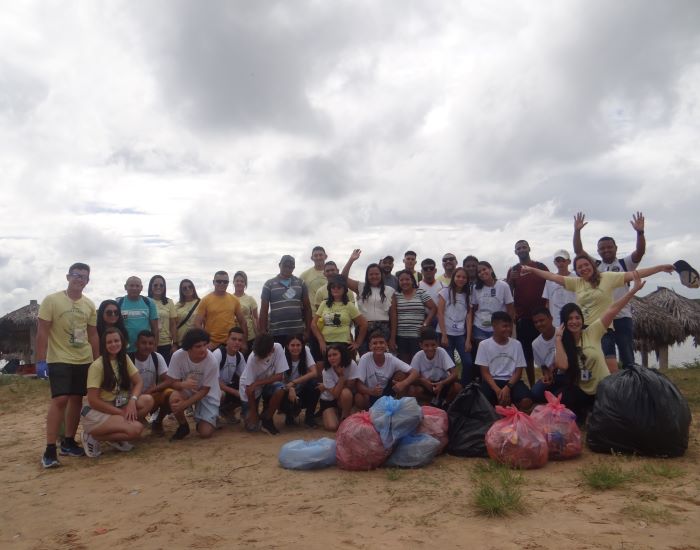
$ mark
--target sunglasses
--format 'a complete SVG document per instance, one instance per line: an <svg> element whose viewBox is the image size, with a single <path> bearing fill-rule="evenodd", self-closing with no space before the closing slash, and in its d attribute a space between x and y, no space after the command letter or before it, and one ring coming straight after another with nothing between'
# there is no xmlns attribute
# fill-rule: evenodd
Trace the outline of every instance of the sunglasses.
<svg viewBox="0 0 700 550"><path fill-rule="evenodd" d="M443 258L442 261L443 263L450 262L456 262L456 258L454 257L445 257L447 258Z"/></svg>
<svg viewBox="0 0 700 550"><path fill-rule="evenodd" d="M108 310L105 310L103 314L109 317L117 317L119 316L119 312L117 310L112 309Z"/></svg>

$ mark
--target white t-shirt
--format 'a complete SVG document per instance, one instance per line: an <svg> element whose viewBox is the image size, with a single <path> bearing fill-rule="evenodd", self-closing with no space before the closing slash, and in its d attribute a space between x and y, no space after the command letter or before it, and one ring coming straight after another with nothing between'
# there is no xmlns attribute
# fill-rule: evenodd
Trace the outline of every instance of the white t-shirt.
<svg viewBox="0 0 700 550"><path fill-rule="evenodd" d="M466 324L467 308L466 293L457 293L454 305L452 299L449 286L439 291L439 296L443 298L445 302L444 315L445 328L447 335L454 336L462 335L466 333ZM438 323L436 331L440 332L440 328Z"/></svg>
<svg viewBox="0 0 700 550"><path fill-rule="evenodd" d="M526 368L526 362L521 344L517 339L509 338L507 343L503 345L498 344L492 337L481 342L479 346L475 363L480 366L487 366L492 377L496 380L509 380L512 376L516 368Z"/></svg>
<svg viewBox="0 0 700 550"><path fill-rule="evenodd" d="M624 269L617 258L612 263L602 263L598 264L598 272L618 272L633 271L637 268L638 264L633 261L631 254L623 258L626 269ZM629 288L629 283L625 283L625 285L614 289L613 292L613 301L617 301L625 295ZM627 304L616 317L616 319L627 317L632 317L631 310L631 305Z"/></svg>
<svg viewBox="0 0 700 550"><path fill-rule="evenodd" d="M226 384L231 384L234 375L241 376L246 366L246 361L244 355L239 351L236 355L232 356L227 353L224 365L219 370L219 379ZM218 348L212 352L219 366L221 363L221 348Z"/></svg>
<svg viewBox="0 0 700 550"><path fill-rule="evenodd" d="M383 302L381 299L380 291L378 287L371 287L371 292L365 301L361 298L365 283L363 282L358 282L358 288L357 307L367 321L390 321L389 311L392 303L393 296L396 290L386 285L384 290L385 298Z"/></svg>
<svg viewBox="0 0 700 550"><path fill-rule="evenodd" d="M435 278L435 282L431 285L427 284L425 280L421 280L418 284L418 288L423 290L430 295L431 298L436 305L438 304L438 298L439 292L446 286L440 281Z"/></svg>
<svg viewBox="0 0 700 550"><path fill-rule="evenodd" d="M554 336L549 340L545 340L541 333L532 343L534 361L537 366L544 367L553 368L555 356L556 343L556 337Z"/></svg>
<svg viewBox="0 0 700 550"><path fill-rule="evenodd" d="M474 312L474 325L487 332L494 332L491 323L491 315L497 311L506 311L506 304L513 304L513 296L509 285L503 281L497 280L492 287L484 285L481 289L473 288L470 298L470 303L477 307Z"/></svg>
<svg viewBox="0 0 700 550"><path fill-rule="evenodd" d="M289 366L291 371L289 379L294 380L301 376L299 372L299 360L295 361L292 361ZM306 358L307 372L311 367L315 365L315 361L308 346L306 346L304 351Z"/></svg>
<svg viewBox="0 0 700 550"><path fill-rule="evenodd" d="M245 368L241 376L239 386L240 396L242 401L247 401L246 390L247 386L260 379L268 378L278 374L283 373L289 370L284 350L281 344L275 343L271 354L267 357L262 359L256 356L254 351L249 357ZM257 399L262 393L262 387L258 387L255 394Z"/></svg>
<svg viewBox="0 0 700 550"><path fill-rule="evenodd" d="M438 346L435 356L429 360L424 351L419 351L414 357L410 366L419 373L420 376L434 382L438 382L447 378L450 370L454 369L455 365L454 362L444 348Z"/></svg>
<svg viewBox="0 0 700 550"><path fill-rule="evenodd" d="M218 364L212 352L208 350L207 355L201 362L195 363L190 360L187 350L179 349L172 355L168 371L168 376L175 379L184 381L189 378L194 378L197 382L197 388L194 390L183 390L184 394L190 396L204 386L209 387L208 397L215 399L219 403L220 397L220 390L218 382Z"/></svg>
<svg viewBox="0 0 700 550"><path fill-rule="evenodd" d="M168 368L164 358L160 353L155 352L157 359L157 365L153 364L152 354L149 354L146 360L142 361L135 357L134 359L134 363L143 381L143 390L146 390L156 385L160 376L168 373Z"/></svg>
<svg viewBox="0 0 700 550"><path fill-rule="evenodd" d="M388 384L397 370L408 373L412 370L410 366L389 353L385 353L385 363L380 367L376 364L373 358L373 353L369 352L361 357L355 373L350 376L353 378L357 378L366 386L371 389L378 385L385 389Z"/></svg>
<svg viewBox="0 0 700 550"><path fill-rule="evenodd" d="M560 318L560 312L562 307L568 303L576 303L576 293L568 290L554 281L547 280L544 287L542 297L549 301L548 306L554 322L555 326L557 326L561 323Z"/></svg>
<svg viewBox="0 0 700 550"><path fill-rule="evenodd" d="M323 384L326 389L320 394L320 399L326 401L333 401L335 398L329 390L335 387L339 380L338 376L332 367L323 370L322 375L322 380ZM358 366L355 361L351 361L351 364L346 369L345 378L346 382L356 377Z"/></svg>

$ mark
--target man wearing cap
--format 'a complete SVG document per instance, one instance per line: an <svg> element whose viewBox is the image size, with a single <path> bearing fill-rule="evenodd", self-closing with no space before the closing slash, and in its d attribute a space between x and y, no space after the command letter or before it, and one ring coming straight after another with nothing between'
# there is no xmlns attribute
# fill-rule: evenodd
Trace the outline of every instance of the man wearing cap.
<svg viewBox="0 0 700 550"><path fill-rule="evenodd" d="M394 290L398 290L398 280L392 273L393 268L394 264L394 259L392 255L388 255L379 261L379 265L382 271L384 285L393 288Z"/></svg>
<svg viewBox="0 0 700 550"><path fill-rule="evenodd" d="M238 298L227 291L230 280L227 272L222 270L216 272L213 280L214 290L203 298L195 312L194 327L206 330L209 334L209 339L208 348L212 350L227 342L229 330L235 326L239 326L244 332L244 342L247 342L247 322L244 318Z"/></svg>
<svg viewBox="0 0 700 550"><path fill-rule="evenodd" d="M451 281L452 275L457 266L457 259L454 253L445 253L442 259L442 262L444 273L437 278L444 286L448 287Z"/></svg>
<svg viewBox="0 0 700 550"><path fill-rule="evenodd" d="M526 373L531 387L534 383L534 365L532 343L539 334L534 325L532 318L534 311L544 306L544 300L542 296L545 280L521 271L522 266L534 267L546 271L550 271L543 263L531 260L529 243L525 240L518 240L515 244L514 251L520 261L508 270L506 281L511 287L516 315L516 326L517 338L522 345L526 361Z"/></svg>
<svg viewBox="0 0 700 550"><path fill-rule="evenodd" d="M295 267L295 259L289 255L283 255L279 264L280 271L277 276L265 282L262 290L259 320L259 332L269 332L277 343L284 345L287 336L303 333L307 338L311 319L311 309L307 286L301 279L292 275Z"/></svg>
<svg viewBox="0 0 700 550"><path fill-rule="evenodd" d="M438 304L439 292L446 286L440 280L436 279L436 264L434 260L430 258L425 258L421 263L422 280L419 282L418 287L427 293L432 299L434 303ZM432 325L434 328L437 324L437 316L435 316L432 321ZM428 311L426 307L426 313Z"/></svg>
<svg viewBox="0 0 700 550"><path fill-rule="evenodd" d="M545 300L545 306L549 309L555 328L561 324L560 315L561 308L568 303L576 303L576 296L575 292L569 291L554 281L546 280L542 296ZM554 263L557 269L557 274L563 276L570 276L569 266L571 262L569 253L564 249L554 252Z"/></svg>
<svg viewBox="0 0 700 550"><path fill-rule="evenodd" d="M634 271L642 259L645 252L646 243L645 238L645 220L642 212L638 212L632 216L630 224L636 233L636 243L635 250L629 255L621 259L617 259L617 246L615 241L612 237L604 236L599 239L597 245L597 250L601 260L596 262L599 272L617 272ZM624 369L634 364L633 320L631 314L631 307L628 303L613 321L612 328L603 337L601 344L609 368L613 373L617 367L616 344L619 351L620 361ZM581 231L587 224L584 213L578 212L575 216L573 242L575 255L586 254L582 244ZM613 300L619 300L628 290L629 284L613 290Z"/></svg>

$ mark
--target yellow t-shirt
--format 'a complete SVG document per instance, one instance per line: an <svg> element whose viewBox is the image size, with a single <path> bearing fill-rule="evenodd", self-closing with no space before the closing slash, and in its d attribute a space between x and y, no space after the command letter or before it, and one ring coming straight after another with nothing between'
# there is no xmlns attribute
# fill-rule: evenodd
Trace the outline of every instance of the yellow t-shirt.
<svg viewBox="0 0 700 550"><path fill-rule="evenodd" d="M38 318L52 323L48 337L48 347L46 359L48 363L89 364L93 358L92 348L88 340L88 326L96 327L96 309L92 301L83 295L77 302L72 300L64 290L47 296L41 303L38 314Z"/></svg>
<svg viewBox="0 0 700 550"><path fill-rule="evenodd" d="M595 395L597 390L597 386L601 380L610 375L601 346L601 339L607 330L598 319L585 329L582 334L581 351L585 358L585 364L581 367L582 371L579 383L581 390L587 394L591 395Z"/></svg>
<svg viewBox="0 0 700 550"><path fill-rule="evenodd" d="M241 306L239 300L231 294L227 293L222 296L211 293L202 299L195 313L204 318L205 322L204 328L210 335L211 341L217 344L221 344L225 343L228 337L228 331L233 327L238 325L236 318L236 314L240 311Z"/></svg>
<svg viewBox="0 0 700 550"><path fill-rule="evenodd" d="M596 288L592 287L590 283L581 278L572 276L565 277L565 288L576 293L576 300L583 313L585 324L590 325L601 317L604 312L608 309L613 302L613 290L624 285L625 272L604 272L599 274L601 278L600 283Z"/></svg>
<svg viewBox="0 0 700 550"><path fill-rule="evenodd" d="M318 289L316 293L313 298L312 309L314 312L318 310L319 306L328 299L328 289L326 284ZM348 295L349 303L356 304L355 297L355 292L348 290Z"/></svg>
<svg viewBox="0 0 700 550"><path fill-rule="evenodd" d="M359 311L355 305L350 303L346 304L342 304L342 302L333 302L329 308L325 301L319 307L316 314L320 317L319 322L323 337L326 342L333 342L350 343L350 328L352 321L361 315Z"/></svg>
<svg viewBox="0 0 700 550"><path fill-rule="evenodd" d="M305 271L299 277L306 284L309 297L314 297L318 289L327 285L328 282L324 274L323 270L317 271L313 266Z"/></svg>
<svg viewBox="0 0 700 550"><path fill-rule="evenodd" d="M197 299L192 301L181 303L179 302L175 304L178 325L187 317L192 308L195 308L186 323L177 329L178 337L178 344L182 341L185 333L190 329L194 327L195 312L199 302Z"/></svg>
<svg viewBox="0 0 700 550"><path fill-rule="evenodd" d="M251 296L243 293L243 296L237 297L240 303L242 313L246 321L248 333L248 340L254 339L256 334L255 325L255 320L253 316L253 311L258 309L257 301Z"/></svg>
<svg viewBox="0 0 700 550"><path fill-rule="evenodd" d="M87 381L87 388L100 388L104 380L104 370L102 357L98 357L90 366L88 370ZM111 366L115 375L117 393L113 390L108 391L103 389L100 392L100 397L103 401L114 402L118 393L125 394L129 393L119 388L119 375L116 360L112 360ZM127 355L127 371L130 378L138 371L129 357Z"/></svg>
<svg viewBox="0 0 700 550"><path fill-rule="evenodd" d="M167 298L167 304L163 304L160 299L150 298L156 306L158 313L158 324L159 330L158 345L160 346L172 344L172 337L170 331L170 320L177 317L177 310L175 304L172 299Z"/></svg>

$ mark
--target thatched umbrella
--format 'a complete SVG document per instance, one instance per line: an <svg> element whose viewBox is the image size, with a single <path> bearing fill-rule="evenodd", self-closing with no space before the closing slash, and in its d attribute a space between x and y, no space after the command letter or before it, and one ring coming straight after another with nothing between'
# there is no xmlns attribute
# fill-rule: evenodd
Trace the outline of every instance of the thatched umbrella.
<svg viewBox="0 0 700 550"><path fill-rule="evenodd" d="M646 302L657 306L665 311L673 317L681 326L686 337L691 336L695 338L696 345L700 338L700 305L695 301L680 295L670 289L663 287L658 287L656 291L643 298ZM662 349L661 352L666 352L666 358L661 353L660 362L662 368L668 363L667 350Z"/></svg>
<svg viewBox="0 0 700 550"><path fill-rule="evenodd" d="M682 343L687 337L681 324L663 309L641 298L634 296L631 301L632 316L634 323L634 332L635 346L642 354L642 362L644 366L648 366L648 352L660 352L672 345Z"/></svg>
<svg viewBox="0 0 700 550"><path fill-rule="evenodd" d="M0 353L4 359L18 358L23 360L28 363L33 362L34 348L36 333L37 318L39 306L36 300L31 300L29 305L23 307L11 312L0 318Z"/></svg>

